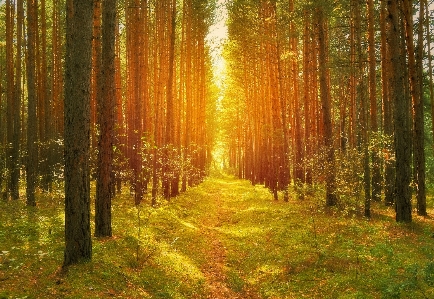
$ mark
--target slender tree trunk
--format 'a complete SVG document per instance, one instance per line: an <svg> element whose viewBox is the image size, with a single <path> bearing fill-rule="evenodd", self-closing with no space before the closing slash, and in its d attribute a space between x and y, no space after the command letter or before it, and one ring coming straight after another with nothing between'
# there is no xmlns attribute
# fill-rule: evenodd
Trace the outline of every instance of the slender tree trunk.
<svg viewBox="0 0 434 299"><path fill-rule="evenodd" d="M378 132L377 107L376 84L376 68L375 45L375 37L374 22L375 18L374 13L374 0L367 0L368 18L368 44L369 46L368 50L369 60L369 87L370 109L370 130L376 137ZM381 188L382 190L381 181L382 180L381 173L381 161L378 153L379 149L375 146L371 152L372 162L372 199L375 201L381 201Z"/></svg>
<svg viewBox="0 0 434 299"><path fill-rule="evenodd" d="M312 129L311 129L313 120L311 117L312 110L313 111L311 86L310 86L312 74L311 69L311 63L310 61L312 53L311 52L312 43L311 38L310 28L311 22L311 15L306 9L304 12L304 31L303 54L303 75L304 95L305 129L304 135L305 145L305 156L310 158L312 153L313 153L312 148L313 143L312 140ZM312 177L312 167L311 163L307 162L305 166L306 176L306 183L311 186L313 182Z"/></svg>
<svg viewBox="0 0 434 299"><path fill-rule="evenodd" d="M1 199L5 200L7 197L7 192L3 193L3 184L5 172L6 147L5 132L6 125L5 118L3 113L4 101L3 95L4 89L3 83L4 73L4 60L0 62L0 109L2 112L0 112L0 193ZM0 47L0 57L4 57L4 47Z"/></svg>
<svg viewBox="0 0 434 299"><path fill-rule="evenodd" d="M13 170L14 166L14 162L12 158L12 154L13 150L12 145L13 141L14 119L14 93L15 95L14 86L14 53L13 48L14 10L14 6L11 0L7 0L6 3L6 62L7 98L7 136L6 159L8 174L6 191L11 198L12 184L12 179L11 174Z"/></svg>
<svg viewBox="0 0 434 299"><path fill-rule="evenodd" d="M42 98L44 109L44 136L42 140L42 145L41 160L43 160L41 172L42 180L41 188L45 191L51 191L52 189L53 173L52 175L54 161L53 160L53 152L52 148L53 138L53 126L54 120L51 102L50 88L49 87L50 78L48 74L48 68L47 63L48 59L46 54L47 52L47 41L46 2L45 0L41 0L41 54L41 76L40 80L41 84L40 88L41 90L40 94ZM51 77L51 81L55 79Z"/></svg>
<svg viewBox="0 0 434 299"><path fill-rule="evenodd" d="M38 156L37 141L37 119L36 110L37 106L36 85L36 69L35 65L36 55L35 51L36 41L36 29L35 22L37 22L36 16L37 4L34 0L27 0L27 52L28 58L26 71L27 70L28 113L27 132L27 152L26 175L27 173L26 182L26 190L27 206L36 206L35 193L37 174L37 160Z"/></svg>
<svg viewBox="0 0 434 299"><path fill-rule="evenodd" d="M167 107L166 114L165 141L165 153L164 155L167 160L164 165L163 182L163 193L166 199L169 199L171 195L171 185L172 179L170 173L174 171L168 166L170 157L169 154L169 146L171 151L174 145L174 76L175 54L175 50L176 30L176 2L177 1L173 0L171 6L170 29L170 36L169 34L170 43L168 51L169 51L169 60L168 73L167 90L166 103Z"/></svg>
<svg viewBox="0 0 434 299"><path fill-rule="evenodd" d="M20 172L21 168L20 157L20 146L21 124L21 115L22 81L22 42L24 15L23 0L18 0L17 5L17 41L16 46L17 48L15 60L15 67L16 71L15 76L15 81L13 111L13 127L12 150L12 162L13 166L11 172L11 183L10 190L12 199L17 200L19 199L19 194Z"/></svg>
<svg viewBox="0 0 434 299"><path fill-rule="evenodd" d="M297 47L298 43L298 39L296 36L295 20L291 20L290 25L290 31L293 36L290 41L290 50L292 54L291 68L292 78L292 87L294 102L294 111L299 111L299 113L295 113L294 117L295 125L295 167L294 178L295 184L301 187L305 180L305 175L303 167L303 162L304 154L302 145L303 141L302 130L302 105L300 105L299 92L299 72L298 51ZM287 158L288 152L286 141L286 137L284 136L284 142L285 150L284 148L285 162ZM290 8L290 13L294 14L294 0L290 0L289 4ZM286 135L286 122L284 119L283 124L284 135ZM284 114L281 115L285 120L286 116L285 107L281 107ZM284 167L288 167L287 163L285 163Z"/></svg>
<svg viewBox="0 0 434 299"><path fill-rule="evenodd" d="M102 6L102 61L100 78L101 79L97 101L98 101L98 119L100 131L98 146L97 182L96 191L95 216L95 236L100 237L111 237L112 233L111 219L112 183L112 176L114 132L114 114L116 90L115 89L115 42L116 20L116 0L105 0Z"/></svg>
<svg viewBox="0 0 434 299"><path fill-rule="evenodd" d="M420 52L415 54L413 31L413 26L412 1L407 0L403 0L403 4L406 29L406 35L408 58L408 64L412 99L414 116L414 121L413 126L414 130L413 134L414 140L414 158L415 176L417 196L417 209L418 215L426 216L426 198L425 175L425 164L424 141L424 122L423 103L421 91L422 69L422 27L424 11L423 2L421 0L419 27L420 45L419 43ZM415 56L417 54L417 59Z"/></svg>
<svg viewBox="0 0 434 299"><path fill-rule="evenodd" d="M361 8L358 0L355 0L354 4L355 26L355 35L357 59L357 63L358 67L356 73L358 88L358 93L360 105L359 122L358 136L360 151L363 156L363 176L364 198L364 213L365 217L370 217L371 192L370 179L369 153L368 118L368 109L367 96L365 92L364 69L364 63L365 57L362 51L361 16Z"/></svg>
<svg viewBox="0 0 434 299"><path fill-rule="evenodd" d="M96 127L98 120L98 98L101 96L98 94L101 90L98 85L101 80L100 76L101 76L102 55L101 51L102 47L101 45L102 41L102 20L101 22L102 14L102 0L93 0L93 15L92 58L91 93L91 100L90 104L91 114L90 124L91 144L91 148L93 149L97 148L98 144L97 127Z"/></svg>
<svg viewBox="0 0 434 299"><path fill-rule="evenodd" d="M319 34L318 38L319 42L319 71L320 81L321 103L323 114L323 118L324 134L323 138L325 149L327 153L326 182L326 206L332 206L337 204L337 198L335 192L335 160L333 142L331 114L331 103L330 88L328 78L327 54L326 27L327 25L323 10L321 7L317 9L317 19L319 26Z"/></svg>
<svg viewBox="0 0 434 299"><path fill-rule="evenodd" d="M426 31L426 38L428 49L428 54L427 52L428 60L428 65L429 87L430 98L431 110L431 120L432 120L431 124L433 135L433 141L434 139L434 90L433 75L432 60L432 56L430 51L431 47L430 21L429 15L428 2L427 0L423 0L426 8L425 11L425 18L424 23ZM434 149L434 142L433 144L433 151Z"/></svg>
<svg viewBox="0 0 434 299"><path fill-rule="evenodd" d="M382 70L381 74L382 82L382 91L384 134L388 137L393 137L393 103L391 95L391 91L392 87L391 82L391 71L390 46L387 40L388 33L391 27L390 20L387 16L387 6L386 2L382 1L381 6L380 24L381 28L381 66ZM393 144L386 144L386 151L391 153L386 156L384 175L385 195L384 201L387 206L394 205L395 187L395 161L390 157L394 147Z"/></svg>

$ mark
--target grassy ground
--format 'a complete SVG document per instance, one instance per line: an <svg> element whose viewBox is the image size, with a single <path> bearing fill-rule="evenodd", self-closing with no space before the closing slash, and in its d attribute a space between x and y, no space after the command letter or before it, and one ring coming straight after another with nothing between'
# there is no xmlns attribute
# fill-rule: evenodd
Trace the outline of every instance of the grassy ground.
<svg viewBox="0 0 434 299"><path fill-rule="evenodd" d="M40 196L38 208L26 208L23 202L0 202L0 298L315 298L434 298L434 232L433 209L427 218L415 217L414 222L406 225L395 223L392 209L374 203L372 220L367 220L357 214L325 208L319 192L303 200L294 199L287 203L272 201L267 189L228 177L222 176L207 179L204 183L168 203L153 209L146 206L135 207L131 196L124 194L115 199L113 207L113 239L93 239L93 258L91 262L73 266L65 273L59 270L63 260L63 207L61 195Z"/></svg>

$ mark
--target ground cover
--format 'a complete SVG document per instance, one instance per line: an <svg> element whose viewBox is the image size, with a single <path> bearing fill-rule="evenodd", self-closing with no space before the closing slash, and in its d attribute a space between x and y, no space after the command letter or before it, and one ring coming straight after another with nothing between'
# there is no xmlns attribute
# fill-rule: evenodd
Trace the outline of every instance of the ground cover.
<svg viewBox="0 0 434 299"><path fill-rule="evenodd" d="M27 208L23 202L0 202L0 298L270 298L434 298L434 232L433 209L429 210L430 218L415 217L413 224L396 224L393 211L379 203L373 204L373 217L369 221L352 210L324 208L322 190L316 190L302 200L292 194L290 202L272 201L267 189L224 175L210 177L203 183L167 203L163 201L157 208L151 208L144 204L135 208L133 198L126 190L113 201L113 239L93 239L93 260L89 262L70 267L67 271L60 270L63 259L63 206L61 194L39 195L37 208Z"/></svg>

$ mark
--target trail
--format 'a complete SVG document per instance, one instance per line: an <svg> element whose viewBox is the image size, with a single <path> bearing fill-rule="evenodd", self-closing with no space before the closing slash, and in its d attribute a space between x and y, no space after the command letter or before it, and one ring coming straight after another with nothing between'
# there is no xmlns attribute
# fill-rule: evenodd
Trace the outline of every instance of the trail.
<svg viewBox="0 0 434 299"><path fill-rule="evenodd" d="M224 220L226 219L229 212L222 207L222 201L218 193L214 193L213 196L215 199L215 209L208 210L215 213L211 213L203 218L202 236L207 239L207 244L209 244L208 252L206 252L208 262L202 270L206 278L208 287L208 293L207 298L211 299L236 298L240 298L237 294L230 289L226 284L226 278L224 269L226 264L226 250L220 238L217 228L221 226Z"/></svg>
<svg viewBox="0 0 434 299"><path fill-rule="evenodd" d="M207 262L201 269L206 279L208 293L206 298L211 299L232 299L259 298L253 291L244 289L242 292L235 292L228 284L228 278L226 274L229 267L227 263L227 256L228 250L225 246L224 235L220 228L225 225L230 225L231 217L234 215L235 207L230 206L230 201L227 200L227 192L224 191L229 187L220 182L216 189L209 193L210 198L209 202L210 206L207 214L204 214L201 220L202 225L201 232L203 237L209 245L205 254L207 257Z"/></svg>

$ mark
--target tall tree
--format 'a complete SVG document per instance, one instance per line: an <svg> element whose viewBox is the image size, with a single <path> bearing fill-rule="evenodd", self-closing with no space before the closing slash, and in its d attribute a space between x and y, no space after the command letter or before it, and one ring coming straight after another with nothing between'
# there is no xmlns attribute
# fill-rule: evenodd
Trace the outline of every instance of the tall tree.
<svg viewBox="0 0 434 299"><path fill-rule="evenodd" d="M23 33L24 13L23 0L17 0L17 26L16 43L15 72L15 80L13 108L13 130L11 158L12 162L12 167L10 175L10 190L12 199L17 200L19 199L19 195L20 165L20 147L21 125L22 79L22 49Z"/></svg>
<svg viewBox="0 0 434 299"><path fill-rule="evenodd" d="M170 18L169 47L169 53L168 80L167 84L166 107L165 147L165 151L164 156L167 161L164 164L163 177L163 193L166 199L171 197L173 188L171 188L171 183L177 183L171 177L169 173L175 171L168 167L170 157L169 156L169 147L173 147L175 142L174 121L174 77L175 57L176 25L176 0L172 0L171 6L169 6L171 10Z"/></svg>
<svg viewBox="0 0 434 299"><path fill-rule="evenodd" d="M47 19L46 0L41 0L41 48L41 67L39 79L39 94L42 110L43 108L44 113L38 113L39 117L44 119L39 121L41 126L40 131L43 133L39 136L42 144L40 156L41 163L40 172L42 179L41 186L44 191L51 191L52 187L54 159L53 154L53 136L54 130L53 125L54 121L51 97L51 90L49 86L50 78L48 72L47 42Z"/></svg>
<svg viewBox="0 0 434 299"><path fill-rule="evenodd" d="M374 134L378 133L377 107L376 74L376 64L375 41L375 26L374 21L375 19L374 0L367 0L368 22L368 50L369 72L369 88L370 110L370 129ZM373 148L371 152L372 160L372 200L379 201L381 197L381 163L377 148Z"/></svg>
<svg viewBox="0 0 434 299"><path fill-rule="evenodd" d="M419 215L426 215L426 198L425 175L424 130L424 119L422 93L421 83L422 77L422 53L421 53L423 45L421 40L422 36L422 28L424 12L423 0L419 8L420 12L419 29L419 43L418 47L420 50L417 54L414 45L413 22L412 1L407 0L403 0L403 4L406 29L406 41L408 57L408 63L413 110L414 118L413 116L414 157L415 179L416 183L417 209Z"/></svg>
<svg viewBox="0 0 434 299"><path fill-rule="evenodd" d="M36 109L37 107L36 84L36 69L35 65L36 55L35 51L36 45L36 24L37 20L36 16L37 4L36 0L27 0L27 74L28 110L27 133L27 152L26 175L27 173L26 182L26 191L27 205L32 206L36 206L35 193L37 178L38 151L37 144L37 113Z"/></svg>
<svg viewBox="0 0 434 299"><path fill-rule="evenodd" d="M434 90L433 73L432 60L432 56L430 52L428 52L428 66L429 88L430 99L431 109L431 124L433 139L434 137ZM425 15L424 24L426 32L426 40L428 48L429 49L431 49L431 44L430 23L428 4L428 0L423 0L424 4L425 8L426 7L425 11ZM434 147L434 142L433 145Z"/></svg>
<svg viewBox="0 0 434 299"><path fill-rule="evenodd" d="M410 168L411 160L409 121L409 105L404 88L404 73L405 59L401 44L401 18L398 8L398 0L392 0L387 2L388 14L387 18L390 22L389 34L388 39L390 47L390 66L391 74L390 78L391 82L391 95L394 105L394 130L395 148L396 170L396 193L395 197L396 213L396 220L399 222L409 222L412 220L411 209L411 194L410 190L411 172Z"/></svg>
<svg viewBox="0 0 434 299"><path fill-rule="evenodd" d="M392 87L391 86L391 72L390 45L387 40L391 25L387 10L387 3L384 1L381 2L380 25L381 33L381 65L382 73L381 71L382 91L382 101L384 134L393 141L392 137L393 135L393 102L391 94ZM395 184L395 161L390 158L392 154L388 154L385 162L384 179L384 191L385 195L384 200L385 204L390 206L394 204ZM387 152L393 152L393 144L389 144L386 149Z"/></svg>
<svg viewBox="0 0 434 299"><path fill-rule="evenodd" d="M64 267L81 261L90 259L92 251L90 225L90 185L89 162L90 134L90 92L92 25L93 0L67 0L66 7L66 38L65 75L65 114L64 118L65 130L64 136L65 158L65 240Z"/></svg>
<svg viewBox="0 0 434 299"><path fill-rule="evenodd" d="M98 94L101 90L100 85L101 81L102 51L102 31L102 10L103 0L93 0L93 20L92 53L91 96L90 108L91 110L90 128L91 140L91 146L93 149L97 147L98 141L97 131L98 117L98 98L101 96Z"/></svg>
<svg viewBox="0 0 434 299"><path fill-rule="evenodd" d="M111 217L112 183L113 148L114 136L114 118L115 96L115 43L116 21L116 0L107 0L103 2L102 9L102 55L100 91L98 94L98 120L100 132L98 146L97 182L96 193L95 218L95 235L99 237L112 235Z"/></svg>
<svg viewBox="0 0 434 299"><path fill-rule="evenodd" d="M6 67L7 93L6 97L7 105L7 136L6 159L8 172L7 189L8 196L11 197L12 183L11 173L12 173L14 166L14 162L12 156L13 148L12 150L14 123L14 77L14 68L13 59L14 55L13 44L14 20L14 6L11 0L7 0L6 3Z"/></svg>
<svg viewBox="0 0 434 299"><path fill-rule="evenodd" d="M354 0L355 20L355 35L357 59L358 69L357 67L356 75L358 86L358 94L360 106L359 123L359 131L358 129L360 151L363 156L363 176L364 198L364 213L365 217L370 217L371 188L369 158L368 113L368 108L367 97L365 92L364 69L364 54L362 50L361 13L360 0Z"/></svg>
<svg viewBox="0 0 434 299"><path fill-rule="evenodd" d="M326 203L329 207L337 204L337 198L335 192L336 188L335 175L335 157L334 153L331 114L331 98L330 94L328 62L327 60L328 52L327 47L328 43L326 39L327 35L326 33L327 27L327 19L324 15L324 11L323 7L318 7L316 10L318 26L319 62L320 91L321 93L321 103L323 114L322 120L324 128L324 135L323 140L326 152L327 167L326 180Z"/></svg>

